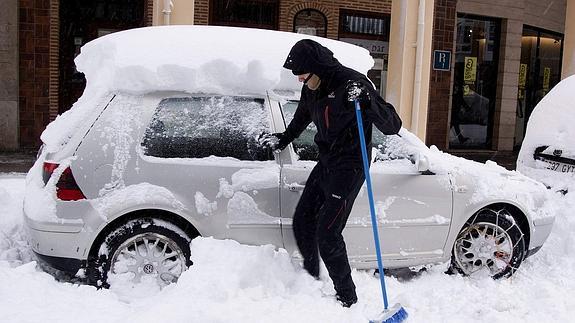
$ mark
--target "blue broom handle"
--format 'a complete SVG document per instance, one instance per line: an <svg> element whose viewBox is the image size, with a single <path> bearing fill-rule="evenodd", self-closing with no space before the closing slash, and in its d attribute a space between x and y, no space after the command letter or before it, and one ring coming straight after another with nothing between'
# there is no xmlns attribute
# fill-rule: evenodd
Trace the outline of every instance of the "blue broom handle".
<svg viewBox="0 0 575 323"><path fill-rule="evenodd" d="M384 305L384 309L388 310L388 303L386 289L385 285L383 264L381 257L379 237L377 225L377 220L374 203L371 181L369 170L369 163L364 133L360 104L358 100L355 100L355 108L359 133L361 146L364 172L366 181L371 215L371 221L378 264L379 273Z"/></svg>

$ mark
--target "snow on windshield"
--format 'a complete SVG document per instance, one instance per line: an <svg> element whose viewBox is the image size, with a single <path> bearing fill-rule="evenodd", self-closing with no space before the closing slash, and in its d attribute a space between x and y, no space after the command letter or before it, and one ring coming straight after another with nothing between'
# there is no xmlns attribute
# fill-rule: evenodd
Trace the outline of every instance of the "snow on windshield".
<svg viewBox="0 0 575 323"><path fill-rule="evenodd" d="M75 60L77 70L86 76L86 88L82 96L72 108L54 121L41 136L49 152L56 152L64 144L82 121L85 115L96 108L94 102L106 94L112 92L125 92L133 94L142 94L155 91L183 91L191 93L234 94L262 94L271 89L299 92L301 85L290 71L283 68L283 64L293 44L304 38L312 39L329 48L342 64L365 74L373 66L374 61L367 50L354 45L324 38L285 32L231 27L203 26L157 26L118 32L93 40L82 47L81 53Z"/></svg>
<svg viewBox="0 0 575 323"><path fill-rule="evenodd" d="M549 171L545 169L548 165L544 162L533 158L535 149L542 146L550 146L554 150L562 150L562 155L575 159L575 109L574 100L575 76L570 76L559 83L539 102L529 118L526 134L517 160L517 170L531 177L544 182L548 185L561 189L567 188L568 185L574 186L575 180L575 173L564 173Z"/></svg>

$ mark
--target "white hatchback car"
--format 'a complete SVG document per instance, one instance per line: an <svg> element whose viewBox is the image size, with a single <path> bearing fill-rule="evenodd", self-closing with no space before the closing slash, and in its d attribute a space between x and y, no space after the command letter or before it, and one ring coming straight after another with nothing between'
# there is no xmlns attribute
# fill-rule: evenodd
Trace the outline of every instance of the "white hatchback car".
<svg viewBox="0 0 575 323"><path fill-rule="evenodd" d="M77 104L47 129L42 138L47 144L28 176L24 208L31 246L41 259L53 267L72 273L84 268L89 283L106 287L110 275L127 274L136 281L155 280L162 286L174 282L191 263L189 242L197 236L211 236L255 245L270 244L287 249L297 260L298 254L292 231L292 214L317 156L313 140L315 129L310 126L287 150L275 155L256 144L262 132L282 132L293 116L298 94L293 88L283 91L281 79L267 90L224 78L203 76L221 85L209 87L211 94L196 78L206 65L191 66L191 61L172 59L189 45L163 52L162 60L172 68L141 68L156 58L149 44L167 39L195 39L206 44L193 44L194 51L203 50L217 37L243 41L248 45L258 43L262 35L281 43L277 55L245 54L247 66L257 65L263 76L272 68L279 76L285 53L303 35L218 27L144 28L107 36L86 47L77 63L88 77L88 88ZM451 260L453 268L467 275L483 270L495 278L511 275L525 258L539 249L550 233L555 216L546 209L547 191L540 183L492 164L480 164L430 149L403 128L398 137L374 134L377 145L371 170L382 243L381 252L387 267L408 267ZM344 232L351 264L357 268L377 268L371 230L367 194L361 190ZM319 38L313 38L329 47L344 64L348 53L354 54L348 61L370 61L368 53L354 46ZM220 58L202 56L216 75L227 61ZM125 47L148 53L148 62L134 61ZM190 88L180 89L184 77L197 81Z"/></svg>

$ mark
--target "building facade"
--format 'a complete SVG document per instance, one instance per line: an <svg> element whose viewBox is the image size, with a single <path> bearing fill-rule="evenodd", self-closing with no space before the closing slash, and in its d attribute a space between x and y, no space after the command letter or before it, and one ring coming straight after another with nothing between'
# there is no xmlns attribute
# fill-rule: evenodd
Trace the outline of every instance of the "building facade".
<svg viewBox="0 0 575 323"><path fill-rule="evenodd" d="M431 75L431 81L426 142L446 151L478 159L492 158L498 155L509 155L513 161L523 139L528 118L534 107L549 90L560 81L565 27L566 1L553 1L549 2L532 0L515 1L469 0L435 0L433 49L452 52L451 70L434 70Z"/></svg>
<svg viewBox="0 0 575 323"><path fill-rule="evenodd" d="M7 10L0 12L0 64L2 68L0 98L0 150L33 149L38 147L40 134L49 122L72 106L82 92L86 82L82 74L75 70L73 60L82 45L95 38L120 30L151 25L174 24L221 25L260 28L302 33L346 41L367 48L377 63L368 75L382 94L393 102L395 88L388 83L388 67L395 60L390 54L390 34L398 32L397 22L406 23L404 17L394 17L396 22L392 27L392 5L406 7L409 0L361 0L355 1L333 0L174 0L170 1L154 0L104 0L82 1L47 0L5 0ZM426 115L424 132L416 132L428 144L453 153L477 159L493 158L498 155L511 155L520 146L529 116L536 103L560 80L565 28L566 0L547 2L531 0L421 0L433 7L432 19L426 20L426 28L432 28L431 53L425 52L423 61L430 69L428 80L422 83L427 104L423 107Z"/></svg>

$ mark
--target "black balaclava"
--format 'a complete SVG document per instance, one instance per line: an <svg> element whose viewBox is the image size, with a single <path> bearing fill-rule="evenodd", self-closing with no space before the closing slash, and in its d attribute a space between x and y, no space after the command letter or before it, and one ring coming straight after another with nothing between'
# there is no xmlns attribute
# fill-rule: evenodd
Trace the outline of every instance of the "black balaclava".
<svg viewBox="0 0 575 323"><path fill-rule="evenodd" d="M334 71L342 66L337 59L333 56L333 52L315 41L308 39L304 39L297 42L292 48L283 66L285 68L291 70L294 75L301 75L307 73L311 73L316 75L321 79L330 78Z"/></svg>

